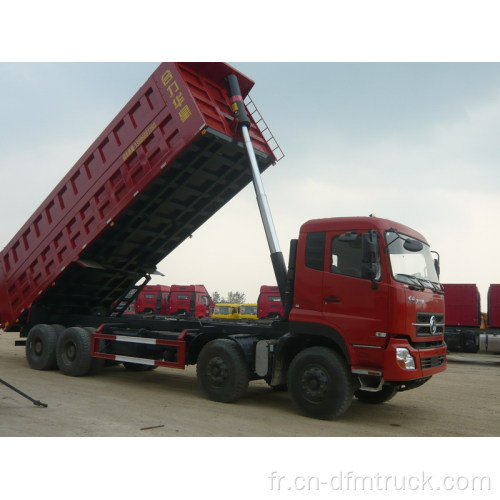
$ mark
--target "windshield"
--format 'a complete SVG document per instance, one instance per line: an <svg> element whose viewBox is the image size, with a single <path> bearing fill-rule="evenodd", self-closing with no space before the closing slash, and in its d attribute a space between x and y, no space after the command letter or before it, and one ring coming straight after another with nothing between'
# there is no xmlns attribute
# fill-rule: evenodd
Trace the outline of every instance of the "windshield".
<svg viewBox="0 0 500 500"><path fill-rule="evenodd" d="M240 310L241 314L257 315L257 306L241 306Z"/></svg>
<svg viewBox="0 0 500 500"><path fill-rule="evenodd" d="M413 252L408 242L416 242L413 238L395 231L386 231L386 247L389 253L393 279L408 284L413 288L429 288L441 292L442 290L431 253L429 246L421 241L422 249Z"/></svg>

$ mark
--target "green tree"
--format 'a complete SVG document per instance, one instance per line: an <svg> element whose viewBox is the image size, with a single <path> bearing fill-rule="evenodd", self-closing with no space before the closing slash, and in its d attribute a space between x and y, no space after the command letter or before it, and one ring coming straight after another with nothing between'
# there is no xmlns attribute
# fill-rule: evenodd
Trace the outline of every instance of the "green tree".
<svg viewBox="0 0 500 500"><path fill-rule="evenodd" d="M234 291L229 291L227 295L228 295L228 303L237 304L243 304L245 301L245 294L242 292L237 291L233 292Z"/></svg>
<svg viewBox="0 0 500 500"><path fill-rule="evenodd" d="M219 303L244 304L246 299L245 293L237 291L229 291L227 294L227 301L224 295L223 297L218 291L214 291L212 295L212 299L215 304Z"/></svg>

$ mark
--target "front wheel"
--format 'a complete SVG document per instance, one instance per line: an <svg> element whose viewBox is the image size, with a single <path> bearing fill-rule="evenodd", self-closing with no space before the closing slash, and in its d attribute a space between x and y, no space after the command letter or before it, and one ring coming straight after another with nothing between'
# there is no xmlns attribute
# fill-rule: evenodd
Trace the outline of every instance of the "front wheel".
<svg viewBox="0 0 500 500"><path fill-rule="evenodd" d="M242 352L238 345L233 341L229 339L216 339L206 344L200 352L197 363L197 376L200 386L207 397L214 401L229 403L237 400L246 392L249 382L250 374Z"/></svg>
<svg viewBox="0 0 500 500"><path fill-rule="evenodd" d="M380 404L390 400L396 395L397 389L393 386L388 385L384 385L380 391L374 392L369 391L357 390L354 394L357 399L364 403L371 404Z"/></svg>
<svg viewBox="0 0 500 500"><path fill-rule="evenodd" d="M341 356L330 348L318 346L305 349L295 356L290 365L288 373L288 387L291 400L298 411L307 416L320 419L332 419L340 416L348 409L352 401L354 390L354 382L347 364Z"/></svg>

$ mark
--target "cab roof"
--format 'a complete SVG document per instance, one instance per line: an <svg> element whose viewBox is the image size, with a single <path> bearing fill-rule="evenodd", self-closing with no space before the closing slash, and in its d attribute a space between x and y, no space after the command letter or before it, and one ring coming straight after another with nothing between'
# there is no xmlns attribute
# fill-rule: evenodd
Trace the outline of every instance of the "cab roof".
<svg viewBox="0 0 500 500"><path fill-rule="evenodd" d="M302 233L337 231L374 230L381 232L387 231L391 229L396 229L397 231L417 239L427 244L427 241L422 234L403 224L387 219L370 216L366 217L340 217L310 220L302 225L300 231Z"/></svg>

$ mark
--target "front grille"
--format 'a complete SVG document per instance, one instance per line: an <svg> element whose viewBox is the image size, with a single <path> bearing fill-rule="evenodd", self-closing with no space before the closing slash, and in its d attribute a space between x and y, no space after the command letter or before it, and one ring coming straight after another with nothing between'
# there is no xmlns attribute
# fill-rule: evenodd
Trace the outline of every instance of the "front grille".
<svg viewBox="0 0 500 500"><path fill-rule="evenodd" d="M444 314L421 312L417 314L416 323L412 324L416 327L416 336L425 336L440 335L444 334ZM435 332L432 331L431 322L435 325Z"/></svg>
<svg viewBox="0 0 500 500"><path fill-rule="evenodd" d="M441 347L445 345L442 340L434 340L432 341L411 342L410 341L411 346L417 349L428 349L432 348Z"/></svg>
<svg viewBox="0 0 500 500"><path fill-rule="evenodd" d="M440 355L432 357L424 358L420 359L421 369L425 369L434 368L443 365L445 361L445 355Z"/></svg>

